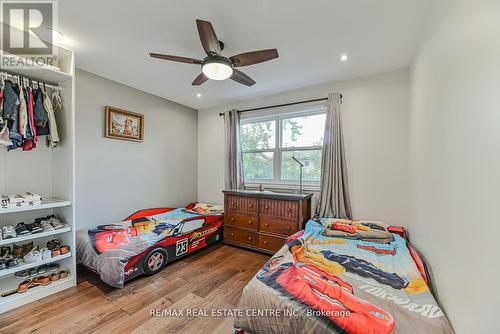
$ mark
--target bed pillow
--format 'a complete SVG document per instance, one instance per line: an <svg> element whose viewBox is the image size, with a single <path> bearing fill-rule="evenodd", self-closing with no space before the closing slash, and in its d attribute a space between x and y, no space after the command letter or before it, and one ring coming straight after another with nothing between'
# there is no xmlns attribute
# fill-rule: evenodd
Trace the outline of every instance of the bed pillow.
<svg viewBox="0 0 500 334"><path fill-rule="evenodd" d="M223 206L210 204L201 202L198 202L193 208L188 211L190 211L194 213L201 214L214 215L218 215L223 214L224 211Z"/></svg>
<svg viewBox="0 0 500 334"><path fill-rule="evenodd" d="M394 239L393 235L387 229L389 225L380 221L358 220L353 220L329 218L322 221L324 228L323 235L333 237L340 237L354 239L358 239L366 241L381 243L391 243Z"/></svg>

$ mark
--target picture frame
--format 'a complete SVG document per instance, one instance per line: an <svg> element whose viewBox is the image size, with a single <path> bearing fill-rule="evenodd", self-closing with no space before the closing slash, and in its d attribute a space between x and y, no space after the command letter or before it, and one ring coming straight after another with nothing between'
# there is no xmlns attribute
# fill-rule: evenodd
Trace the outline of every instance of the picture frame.
<svg viewBox="0 0 500 334"><path fill-rule="evenodd" d="M105 106L105 137L108 138L138 142L142 142L144 137L144 116L145 115L109 106Z"/></svg>

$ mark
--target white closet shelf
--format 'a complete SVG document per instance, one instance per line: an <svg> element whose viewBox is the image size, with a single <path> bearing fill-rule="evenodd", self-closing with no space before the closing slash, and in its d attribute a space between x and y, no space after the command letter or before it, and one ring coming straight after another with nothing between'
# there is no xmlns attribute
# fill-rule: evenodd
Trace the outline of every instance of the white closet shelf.
<svg viewBox="0 0 500 334"><path fill-rule="evenodd" d="M58 84L66 81L72 79L73 76L69 73L64 72L55 67L42 64L42 65L33 64L28 66L17 66L11 70L8 66L3 66L2 70L8 72L12 73L16 75L20 75L28 77L34 80L46 81L48 83ZM4 54L0 55L0 61L5 62L9 64L11 60L14 65L22 58L14 55L8 54L4 52Z"/></svg>
<svg viewBox="0 0 500 334"><path fill-rule="evenodd" d="M18 243L25 241L32 240L49 236L54 235L65 233L71 231L71 227L67 224L65 227L55 230L25 235L13 238L6 239L0 240L0 246L9 244Z"/></svg>
<svg viewBox="0 0 500 334"><path fill-rule="evenodd" d="M41 285L30 288L26 292L22 293L14 293L4 297L0 297L0 313L5 311L11 309L8 305L23 303L27 300L32 301L36 300L40 298L63 290L70 287L74 284L74 278L70 272L70 275L66 278L53 282L48 285L43 286ZM17 290L17 285L23 281L23 279L13 280L15 279L10 279L7 283L3 292L9 291L8 289L13 290L11 291Z"/></svg>
<svg viewBox="0 0 500 334"><path fill-rule="evenodd" d="M12 268L6 269L0 269L0 278L14 274L17 272L40 266L46 264L61 260L72 256L72 252L68 252L68 253L47 259L38 262L32 263L24 263L18 266Z"/></svg>
<svg viewBox="0 0 500 334"><path fill-rule="evenodd" d="M0 214L20 212L21 212L46 209L62 207L66 207L71 205L71 201L64 200L60 199L43 199L41 205L30 206L26 207L6 208L0 208Z"/></svg>

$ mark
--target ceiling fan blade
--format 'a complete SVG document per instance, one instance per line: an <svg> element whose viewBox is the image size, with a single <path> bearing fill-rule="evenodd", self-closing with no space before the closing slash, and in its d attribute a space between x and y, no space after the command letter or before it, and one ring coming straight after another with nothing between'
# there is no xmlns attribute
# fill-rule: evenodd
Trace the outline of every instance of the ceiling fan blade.
<svg viewBox="0 0 500 334"><path fill-rule="evenodd" d="M237 67L240 66L244 66L251 65L263 62L274 59L279 57L277 49L268 49L266 50L262 50L244 53L233 56L229 58L233 63L233 65Z"/></svg>
<svg viewBox="0 0 500 334"><path fill-rule="evenodd" d="M235 81L239 83L243 84L247 86L251 86L255 84L256 82L248 76L242 72L234 68L232 76L230 78Z"/></svg>
<svg viewBox="0 0 500 334"><path fill-rule="evenodd" d="M220 44L215 32L211 23L207 21L197 19L196 22L199 35L202 45L208 56L214 53L220 56L221 50Z"/></svg>
<svg viewBox="0 0 500 334"><path fill-rule="evenodd" d="M180 62L192 64L201 64L202 62L203 61L191 58L175 56L162 54L154 53L150 53L150 57L166 60Z"/></svg>
<svg viewBox="0 0 500 334"><path fill-rule="evenodd" d="M194 86L198 86L202 84L208 80L209 79L205 74L201 73L195 79L192 84Z"/></svg>

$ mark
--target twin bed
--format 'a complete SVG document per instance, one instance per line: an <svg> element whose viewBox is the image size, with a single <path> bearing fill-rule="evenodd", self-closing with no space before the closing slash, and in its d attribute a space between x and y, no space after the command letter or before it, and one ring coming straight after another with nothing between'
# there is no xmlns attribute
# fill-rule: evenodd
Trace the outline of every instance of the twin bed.
<svg viewBox="0 0 500 334"><path fill-rule="evenodd" d="M290 237L287 242L264 266L243 290L238 309L243 310L234 321L236 332L241 334L284 333L454 333L452 327L431 293L422 261L407 240L403 229L379 227L376 222L350 221L309 220L304 230ZM170 209L151 209L138 212L123 222L77 232L77 261L98 273L103 281L115 287L123 287L125 281L142 274L153 274L159 271L166 263L205 247L222 239L222 211L201 210L194 203L184 208ZM364 233L371 234L374 238L365 237ZM383 232L380 239L375 238Z"/></svg>

